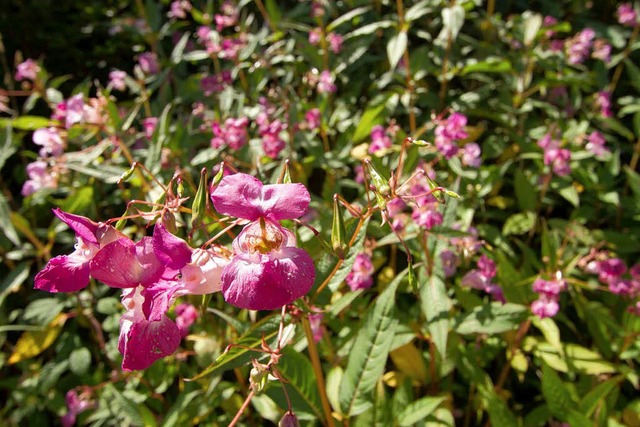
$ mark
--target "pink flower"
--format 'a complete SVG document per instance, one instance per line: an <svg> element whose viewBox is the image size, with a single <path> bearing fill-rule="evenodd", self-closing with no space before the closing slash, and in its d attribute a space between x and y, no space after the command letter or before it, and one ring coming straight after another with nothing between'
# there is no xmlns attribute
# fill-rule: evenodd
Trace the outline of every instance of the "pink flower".
<svg viewBox="0 0 640 427"><path fill-rule="evenodd" d="M492 280L496 273L496 267L494 261L482 254L477 263L477 269L473 269L466 273L461 280L461 286L472 287L470 288L482 290L490 294L494 300L498 301L504 304L506 302L501 287L493 283Z"/></svg>
<svg viewBox="0 0 640 427"><path fill-rule="evenodd" d="M570 39L566 40L566 48L568 56L568 62L571 64L581 64L588 56L592 46L595 33L591 28L585 28Z"/></svg>
<svg viewBox="0 0 640 427"><path fill-rule="evenodd" d="M212 148L219 148L225 144L234 150L238 150L246 145L248 136L247 135L248 118L244 117L239 118L228 118L222 127L218 122L213 122L212 126L213 136L211 142Z"/></svg>
<svg viewBox="0 0 640 427"><path fill-rule="evenodd" d="M558 313L559 309L559 304L557 299L543 294L531 304L531 309L532 313L542 319L549 317L554 317Z"/></svg>
<svg viewBox="0 0 640 427"><path fill-rule="evenodd" d="M454 157L458 152L458 148L456 144L456 140L461 140L467 138L468 136L464 129L467 122L467 117L460 113L454 111L446 120L438 122L435 131L435 143L436 147L445 157L447 159Z"/></svg>
<svg viewBox="0 0 640 427"><path fill-rule="evenodd" d="M487 255L482 254L478 260L477 263L478 268L483 276L488 277L486 278L492 279L496 274L496 265L494 261L486 256Z"/></svg>
<svg viewBox="0 0 640 427"><path fill-rule="evenodd" d="M200 86L206 96L210 96L211 94L220 92L228 85L232 82L231 74L227 69L219 74L205 77L200 80Z"/></svg>
<svg viewBox="0 0 640 427"><path fill-rule="evenodd" d="M317 108L313 108L305 113L305 118L308 129L315 130L320 128L321 124L321 111Z"/></svg>
<svg viewBox="0 0 640 427"><path fill-rule="evenodd" d="M440 253L440 256L445 277L449 277L454 276L457 270L459 263L459 258L456 253L450 250L445 250Z"/></svg>
<svg viewBox="0 0 640 427"><path fill-rule="evenodd" d="M364 252L358 254L355 259L352 269L345 279L346 283L353 292L359 289L366 289L372 286L373 282L373 278L372 276L375 270L370 256Z"/></svg>
<svg viewBox="0 0 640 427"><path fill-rule="evenodd" d="M311 7L311 15L314 17L320 17L324 15L324 8L320 0L312 0Z"/></svg>
<svg viewBox="0 0 640 427"><path fill-rule="evenodd" d="M380 125L374 125L370 133L372 141L369 147L368 152L374 154L391 147L392 143L391 138L387 134L384 127Z"/></svg>
<svg viewBox="0 0 640 427"><path fill-rule="evenodd" d="M84 122L85 114L85 108L84 97L82 93L73 96L66 100L65 107L65 124L66 128L70 128L73 124L80 123Z"/></svg>
<svg viewBox="0 0 640 427"><path fill-rule="evenodd" d="M119 91L126 91L126 84L125 79L127 75L125 71L119 70L114 70L109 73L109 85L115 89Z"/></svg>
<svg viewBox="0 0 640 427"><path fill-rule="evenodd" d="M332 93L336 92L337 88L334 82L334 79L330 71L324 70L320 75L319 80L317 85L317 89L318 93Z"/></svg>
<svg viewBox="0 0 640 427"><path fill-rule="evenodd" d="M319 44L321 39L322 31L320 27L317 27L312 29L309 33L308 39L309 43L313 45L317 45Z"/></svg>
<svg viewBox="0 0 640 427"><path fill-rule="evenodd" d="M58 180L57 175L48 169L48 165L45 161L37 160L27 165L26 170L28 178L23 185L21 192L22 195L26 197L33 194L42 189L55 189L58 185Z"/></svg>
<svg viewBox="0 0 640 427"><path fill-rule="evenodd" d="M600 108L600 112L603 117L607 118L614 116L611 109L612 105L611 100L611 93L608 91L599 91L596 95L596 105Z"/></svg>
<svg viewBox="0 0 640 427"><path fill-rule="evenodd" d="M571 169L569 163L571 157L571 153L568 149L556 148L550 148L545 150L544 155L544 165L551 165L554 174L561 176L565 176L571 173Z"/></svg>
<svg viewBox="0 0 640 427"><path fill-rule="evenodd" d="M45 268L36 275L34 288L51 292L71 292L80 290L88 285L90 276L90 263L99 251L99 249L123 236L112 227L102 223L96 223L85 217L67 213L58 208L53 210L54 214L69 226L76 234L76 240L75 251L69 255L58 256L49 260Z"/></svg>
<svg viewBox="0 0 640 427"><path fill-rule="evenodd" d="M415 223L420 226L428 230L432 229L435 226L442 224L443 218L441 213L437 211L438 205L437 203L426 203L421 205L418 207L414 208L411 216Z"/></svg>
<svg viewBox="0 0 640 427"><path fill-rule="evenodd" d="M159 68L157 55L153 52L145 52L140 54L138 58L138 64L140 68L145 74L150 75L156 74L159 72Z"/></svg>
<svg viewBox="0 0 640 427"><path fill-rule="evenodd" d="M188 335L190 326L194 323L198 316L198 313L196 309L193 305L186 303L181 303L175 307L176 319L176 325L180 331L182 338Z"/></svg>
<svg viewBox="0 0 640 427"><path fill-rule="evenodd" d="M241 308L256 310L269 310L278 308L290 303L306 294L310 289L315 279L315 268L309 255L302 249L296 247L295 236L280 225L279 220L299 218L307 212L310 200L310 196L303 184L286 184L264 185L261 181L247 174L238 173L223 178L211 195L215 208L219 213L249 220L251 221L233 241L234 256L230 263L223 269L221 278L223 295L226 301Z"/></svg>
<svg viewBox="0 0 640 427"><path fill-rule="evenodd" d="M343 38L342 35L333 33L332 32L327 35L327 40L333 53L337 54L341 51L343 42Z"/></svg>
<svg viewBox="0 0 640 427"><path fill-rule="evenodd" d="M596 59L600 59L602 61L607 64L611 61L611 45L606 42L606 41L601 39L597 39L594 44L593 48L592 57Z"/></svg>
<svg viewBox="0 0 640 427"><path fill-rule="evenodd" d="M617 12L618 22L622 25L629 26L633 27L637 25L637 15L631 2L627 2L629 3L624 3L619 5Z"/></svg>
<svg viewBox="0 0 640 427"><path fill-rule="evenodd" d="M238 18L238 10L236 6L230 0L225 0L221 7L222 14L217 14L213 17L216 24L216 28L218 32L222 31L225 28L234 26L237 22Z"/></svg>
<svg viewBox="0 0 640 427"><path fill-rule="evenodd" d="M15 79L16 81L27 80L36 81L37 75L41 70L40 66L32 59L26 59L25 61L17 65L16 70Z"/></svg>
<svg viewBox="0 0 640 427"><path fill-rule="evenodd" d="M51 156L55 157L60 155L63 153L64 145L58 129L54 127L50 127L48 128L42 128L35 130L32 136L32 139L35 144L42 146L38 154L42 157L47 157Z"/></svg>
<svg viewBox="0 0 640 427"><path fill-rule="evenodd" d="M143 308L146 300L142 294L143 286L123 290L122 302L127 310L120 320L120 333L118 343L118 349L123 356L122 367L123 371L141 370L146 369L159 359L173 354L180 344L181 333L177 325L163 313L155 313L151 316L145 314Z"/></svg>
<svg viewBox="0 0 640 427"><path fill-rule="evenodd" d="M480 157L481 155L481 150L479 145L473 141L469 143L465 144L462 150L462 163L468 166L477 168L481 165L482 161Z"/></svg>
<svg viewBox="0 0 640 427"><path fill-rule="evenodd" d="M148 140L152 138L158 124L158 118L156 117L145 117L147 118L143 119L142 125L144 130L145 136Z"/></svg>
<svg viewBox="0 0 640 427"><path fill-rule="evenodd" d="M186 19L186 12L191 11L192 7L191 3L187 0L174 0L170 6L170 10L167 15L170 18Z"/></svg>
<svg viewBox="0 0 640 427"><path fill-rule="evenodd" d="M324 316L323 313L316 313L308 315L310 326L312 331L313 339L316 343L320 342L322 339L322 321Z"/></svg>
<svg viewBox="0 0 640 427"><path fill-rule="evenodd" d="M79 396L76 391L74 389L67 391L65 398L67 409L67 413L61 418L61 422L64 427L70 427L75 426L77 415L93 407L94 403L89 400L88 393L83 393Z"/></svg>
<svg viewBox="0 0 640 427"><path fill-rule="evenodd" d="M606 141L600 132L595 131L587 137L588 142L585 147L588 151L592 152L596 157L601 158L605 157L609 152L605 145Z"/></svg>
<svg viewBox="0 0 640 427"><path fill-rule="evenodd" d="M626 264L622 259L618 258L610 258L603 261L598 262L597 267L597 271L599 276L599 280L604 283L608 284L619 279L627 270Z"/></svg>

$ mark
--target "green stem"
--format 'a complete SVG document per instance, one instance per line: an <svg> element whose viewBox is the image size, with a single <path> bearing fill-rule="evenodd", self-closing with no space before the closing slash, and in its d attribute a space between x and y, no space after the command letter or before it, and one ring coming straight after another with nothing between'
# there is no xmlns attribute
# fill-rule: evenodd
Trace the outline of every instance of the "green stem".
<svg viewBox="0 0 640 427"><path fill-rule="evenodd" d="M317 349L316 344L313 338L313 333L307 316L306 315L302 317L302 323L308 343L308 350L315 375L323 409L325 415L326 421L325 425L329 427L335 427L331 409L326 392L326 388L321 364Z"/></svg>

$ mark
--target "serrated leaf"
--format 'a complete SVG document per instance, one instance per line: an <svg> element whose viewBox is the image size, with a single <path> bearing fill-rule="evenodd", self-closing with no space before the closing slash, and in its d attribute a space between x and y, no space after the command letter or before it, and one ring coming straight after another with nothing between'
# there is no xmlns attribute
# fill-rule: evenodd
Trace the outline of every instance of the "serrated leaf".
<svg viewBox="0 0 640 427"><path fill-rule="evenodd" d="M308 412L320 419L324 418L322 407L315 374L311 363L307 357L288 346L282 350L282 356L279 361L277 369L286 381L284 385L287 389L293 407L296 412ZM282 391L282 387L270 387L268 393L283 409L287 409L286 399Z"/></svg>
<svg viewBox="0 0 640 427"><path fill-rule="evenodd" d="M535 225L536 219L536 213L529 211L514 214L507 218L503 226L502 234L506 235L510 235L514 234L518 235L523 234L530 231Z"/></svg>
<svg viewBox="0 0 640 427"><path fill-rule="evenodd" d="M17 341L14 351L8 360L8 364L14 364L27 359L37 356L52 345L61 332L64 324L68 318L65 314L60 313L41 331L25 331Z"/></svg>
<svg viewBox="0 0 640 427"><path fill-rule="evenodd" d="M579 412L584 414L587 416L591 416L597 408L599 403L603 401L609 393L617 387L624 380L624 376L617 376L599 384L593 388L583 397L579 403Z"/></svg>
<svg viewBox="0 0 640 427"><path fill-rule="evenodd" d="M445 399L444 395L439 397L425 397L417 400L411 403L402 411L398 417L398 424L403 427L413 425L423 420L434 412Z"/></svg>
<svg viewBox="0 0 640 427"><path fill-rule="evenodd" d="M487 393L486 392L487 404L487 410L491 421L491 425L505 427L518 427L518 422L516 417L509 409L505 402L501 399L492 391Z"/></svg>
<svg viewBox="0 0 640 427"><path fill-rule="evenodd" d="M340 388L339 397L340 405L345 415L353 416L364 412L373 402L372 392L379 377L383 373L393 339L395 326L397 322L393 316L395 308L395 294L399 284L407 273L406 269L396 277L378 297L373 305L367 312L353 344Z"/></svg>
<svg viewBox="0 0 640 427"><path fill-rule="evenodd" d="M497 302L476 307L473 311L460 317L455 328L456 332L463 334L479 333L492 334L496 334L515 329L528 315L529 311L527 307L517 304L508 303L504 304Z"/></svg>
<svg viewBox="0 0 640 427"><path fill-rule="evenodd" d="M547 364L543 362L542 369L542 374L541 385L542 393L549 409L554 416L561 420L566 420L568 412L575 406L570 397L569 393L557 373Z"/></svg>

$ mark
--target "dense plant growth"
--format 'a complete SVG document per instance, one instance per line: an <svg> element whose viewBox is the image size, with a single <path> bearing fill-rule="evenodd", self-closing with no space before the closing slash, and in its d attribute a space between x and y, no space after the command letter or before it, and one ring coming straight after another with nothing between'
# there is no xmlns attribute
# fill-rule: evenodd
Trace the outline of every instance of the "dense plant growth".
<svg viewBox="0 0 640 427"><path fill-rule="evenodd" d="M639 22L635 4L577 6L570 2L543 2L539 10L496 9L496 1L198 1L178 0L109 6L99 27L136 44L119 48L130 69L111 67L88 78L52 74L41 57L1 57L6 77L0 93L0 230L3 277L0 283L0 393L3 419L11 425L245 425L397 425L594 426L640 425L640 261L640 173L640 70L636 64Z"/></svg>

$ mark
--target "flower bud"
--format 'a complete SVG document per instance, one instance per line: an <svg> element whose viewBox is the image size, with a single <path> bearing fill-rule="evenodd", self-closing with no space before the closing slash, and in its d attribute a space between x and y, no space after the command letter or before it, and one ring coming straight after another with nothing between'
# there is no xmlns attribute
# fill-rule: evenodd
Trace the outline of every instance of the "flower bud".
<svg viewBox="0 0 640 427"><path fill-rule="evenodd" d="M295 414L291 411L287 411L284 415L279 422L278 426L281 427L300 427L300 425L298 420Z"/></svg>
<svg viewBox="0 0 640 427"><path fill-rule="evenodd" d="M206 211L208 196L208 186L207 188L208 173L206 168L201 169L201 176L198 188L192 204L192 219L191 223L192 229L199 225L202 221L204 217Z"/></svg>
<svg viewBox="0 0 640 427"><path fill-rule="evenodd" d="M252 362L254 367L250 370L250 387L252 391L256 394L258 394L264 390L267 384L269 372L267 366L258 362L254 359Z"/></svg>
<svg viewBox="0 0 640 427"><path fill-rule="evenodd" d="M341 259L344 259L349 249L346 241L346 231L343 216L339 205L337 193L335 196L334 194L333 219L331 238L332 248L336 256Z"/></svg>
<svg viewBox="0 0 640 427"><path fill-rule="evenodd" d="M365 163L369 171L373 184L377 191L379 193L384 196L388 195L390 191L389 181L385 179L382 176L369 159L365 159Z"/></svg>

